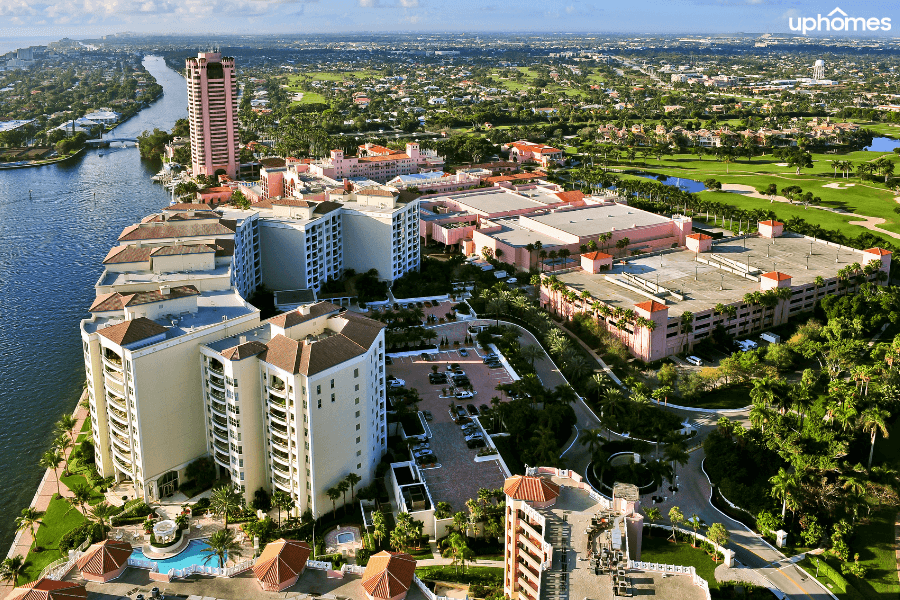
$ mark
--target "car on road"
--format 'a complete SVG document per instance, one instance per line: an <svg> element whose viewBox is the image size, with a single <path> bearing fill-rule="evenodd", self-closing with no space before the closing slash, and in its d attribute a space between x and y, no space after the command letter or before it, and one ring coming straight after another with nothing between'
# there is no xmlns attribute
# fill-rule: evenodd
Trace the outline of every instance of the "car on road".
<svg viewBox="0 0 900 600"><path fill-rule="evenodd" d="M421 412L426 420L427 421L432 421L433 419L433 415L429 410L425 410Z"/></svg>
<svg viewBox="0 0 900 600"><path fill-rule="evenodd" d="M703 365L703 361L699 358L696 356L690 355L692 356L687 356L685 360L690 364L698 367Z"/></svg>
<svg viewBox="0 0 900 600"><path fill-rule="evenodd" d="M478 416L479 412L475 405L470 403L466 407L468 412L470 416Z"/></svg>
<svg viewBox="0 0 900 600"><path fill-rule="evenodd" d="M459 391L454 395L458 399L466 399L473 398L475 394L473 392L465 391Z"/></svg>
<svg viewBox="0 0 900 600"><path fill-rule="evenodd" d="M467 349L463 348L459 350L459 354L464 357L468 357L468 353Z"/></svg>

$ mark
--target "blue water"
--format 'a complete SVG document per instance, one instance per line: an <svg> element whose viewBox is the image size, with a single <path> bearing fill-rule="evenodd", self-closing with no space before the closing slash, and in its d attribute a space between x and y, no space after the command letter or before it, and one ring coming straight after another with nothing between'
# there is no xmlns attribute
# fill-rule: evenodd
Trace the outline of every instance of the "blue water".
<svg viewBox="0 0 900 600"><path fill-rule="evenodd" d="M353 542L355 537L353 533L349 532L338 534L336 540L340 544Z"/></svg>
<svg viewBox="0 0 900 600"><path fill-rule="evenodd" d="M169 197L165 189L149 180L161 168L158 160L142 160L136 148L91 150L68 162L34 168L0 171L0 372L0 538L0 556L4 556L14 534L14 516L30 502L44 473L36 464L53 439L54 421L74 409L86 378L78 326L95 296L94 286L102 270L102 260L123 228L168 205ZM114 130L119 136L132 137L152 128L170 129L177 118L187 116L187 89L183 78L165 65L161 57L147 57L143 63L165 89L163 97Z"/></svg>
<svg viewBox="0 0 900 600"><path fill-rule="evenodd" d="M890 152L894 150L894 148L900 147L900 140L886 137L875 137L873 140L871 145L863 148L868 151L883 152Z"/></svg>
<svg viewBox="0 0 900 600"><path fill-rule="evenodd" d="M208 555L200 552L208 546L205 540L195 540L189 540L188 546L176 556L166 559L160 560L148 559L140 549L135 549L131 556L132 559L143 560L152 560L157 563L159 572L166 573L172 569L181 570L194 565L215 567L219 567L218 557L214 557L206 563L204 563Z"/></svg>
<svg viewBox="0 0 900 600"><path fill-rule="evenodd" d="M664 181L659 181L656 176L648 175L638 175L641 177L649 179L667 185L679 187L681 189L691 193L696 193L706 190L706 186L701 182L690 179L673 177L669 177Z"/></svg>

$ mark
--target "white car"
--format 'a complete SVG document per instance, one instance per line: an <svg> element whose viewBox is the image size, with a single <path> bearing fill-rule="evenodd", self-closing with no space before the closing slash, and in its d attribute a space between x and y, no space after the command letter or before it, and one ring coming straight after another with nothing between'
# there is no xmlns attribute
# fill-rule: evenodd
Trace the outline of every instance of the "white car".
<svg viewBox="0 0 900 600"><path fill-rule="evenodd" d="M692 355L693 356L689 356L684 360L690 364L696 366L700 366L704 365L701 359L697 357Z"/></svg>
<svg viewBox="0 0 900 600"><path fill-rule="evenodd" d="M455 394L456 399L467 399L475 397L473 392L465 391L460 391Z"/></svg>
<svg viewBox="0 0 900 600"><path fill-rule="evenodd" d="M513 277L510 278L506 280L507 285L508 284L516 284L517 282L517 278Z"/></svg>
<svg viewBox="0 0 900 600"><path fill-rule="evenodd" d="M402 387L405 385L405 380L399 379L393 379L389 381L388 382L388 386L393 388L397 388Z"/></svg>

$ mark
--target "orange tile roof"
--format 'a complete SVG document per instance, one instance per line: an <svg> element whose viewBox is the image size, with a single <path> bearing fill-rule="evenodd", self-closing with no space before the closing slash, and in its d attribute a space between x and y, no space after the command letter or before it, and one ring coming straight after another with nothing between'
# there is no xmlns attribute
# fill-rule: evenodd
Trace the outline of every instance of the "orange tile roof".
<svg viewBox="0 0 900 600"><path fill-rule="evenodd" d="M254 575L260 582L275 586L279 586L302 573L306 566L307 561L311 553L311 546L306 542L281 538L266 545L265 549L256 560L252 568Z"/></svg>
<svg viewBox="0 0 900 600"><path fill-rule="evenodd" d="M412 160L407 154L403 153L397 153L397 154L374 156L368 156L358 157L358 161L363 162L395 161L400 160Z"/></svg>
<svg viewBox="0 0 900 600"><path fill-rule="evenodd" d="M636 308L652 313L664 310L667 310L667 306L663 304L651 300L647 300L647 301L636 304L635 305Z"/></svg>
<svg viewBox="0 0 900 600"><path fill-rule="evenodd" d="M368 596L386 600L408 591L412 583L416 565L416 560L406 553L383 551L370 557L361 582L364 589Z"/></svg>
<svg viewBox="0 0 900 600"><path fill-rule="evenodd" d="M167 329L153 321L144 317L139 318L127 321L99 330L98 334L121 346L125 346L138 341L165 333Z"/></svg>
<svg viewBox="0 0 900 600"><path fill-rule="evenodd" d="M777 281L781 281L790 280L791 276L780 272L772 271L774 272L769 272L761 275L761 276L769 279L773 279Z"/></svg>
<svg viewBox="0 0 900 600"><path fill-rule="evenodd" d="M760 221L760 224L768 226L771 226L784 225L784 223L777 221L772 220L768 220L766 221Z"/></svg>
<svg viewBox="0 0 900 600"><path fill-rule="evenodd" d="M132 553L132 545L127 542L106 539L89 547L85 554L75 562L78 568L83 573L101 576L117 570L124 566Z"/></svg>
<svg viewBox="0 0 900 600"><path fill-rule="evenodd" d="M579 190L574 190L570 191L560 192L553 194L565 202L572 202L580 200L584 198L585 194Z"/></svg>
<svg viewBox="0 0 900 600"><path fill-rule="evenodd" d="M864 251L866 253L871 253L876 254L881 256L890 255L892 254L892 252L881 248L871 248Z"/></svg>
<svg viewBox="0 0 900 600"><path fill-rule="evenodd" d="M7 596L7 600L72 600L76 599L83 600L87 599L87 592L84 586L76 583L64 581L58 581L44 578L16 588Z"/></svg>
<svg viewBox="0 0 900 600"><path fill-rule="evenodd" d="M706 234L698 233L694 234L691 234L685 237L692 239L701 240L707 240L712 239L712 237Z"/></svg>
<svg viewBox="0 0 900 600"><path fill-rule="evenodd" d="M585 253L581 255L581 256L590 260L594 260L594 261L598 260L613 259L612 255L607 254L599 251L595 251L593 252Z"/></svg>
<svg viewBox="0 0 900 600"><path fill-rule="evenodd" d="M536 502L545 502L557 498L560 494L560 486L540 477L516 475L505 480L504 485L504 492L513 499Z"/></svg>

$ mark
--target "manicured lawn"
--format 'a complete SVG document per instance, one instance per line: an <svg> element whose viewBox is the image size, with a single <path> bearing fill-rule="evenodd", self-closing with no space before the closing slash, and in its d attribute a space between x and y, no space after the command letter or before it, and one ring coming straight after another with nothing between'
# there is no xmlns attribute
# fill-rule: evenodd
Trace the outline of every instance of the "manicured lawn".
<svg viewBox="0 0 900 600"><path fill-rule="evenodd" d="M666 531L656 530L653 537L649 537L645 534L642 539L641 552L641 561L646 562L695 567L697 574L707 581L711 589L717 589L719 586L714 573L717 564L710 555L700 548L692 548L689 541L681 541L677 544L666 540Z"/></svg>
<svg viewBox="0 0 900 600"><path fill-rule="evenodd" d="M327 99L322 95L318 93L314 92L302 92L303 96L302 100L295 103L300 104L308 104L319 103L324 104L328 103Z"/></svg>
<svg viewBox="0 0 900 600"><path fill-rule="evenodd" d="M416 575L421 579L429 579L441 581L468 583L479 583L483 585L502 585L503 573L503 568L491 567L467 566L465 570L458 573L456 567L448 565L440 565L442 566L420 567L416 569Z"/></svg>
<svg viewBox="0 0 900 600"><path fill-rule="evenodd" d="M91 485L83 475L73 474L72 475L60 477L60 481L71 490L75 485L80 484ZM104 499L104 496L94 488L93 498L90 502L92 505L97 503Z"/></svg>
<svg viewBox="0 0 900 600"><path fill-rule="evenodd" d="M816 579L840 600L844 600L849 598L848 594L840 591L836 585L825 575L821 571L817 577L816 572L816 566L815 562L811 557L807 556L797 564L813 577Z"/></svg>
<svg viewBox="0 0 900 600"><path fill-rule="evenodd" d="M742 408L753 404L749 396L750 386L737 386L724 389L714 390L702 394L697 398L693 399L681 398L669 398L669 402L672 404L689 407L711 409L729 409Z"/></svg>
<svg viewBox="0 0 900 600"><path fill-rule="evenodd" d="M848 576L848 581L866 597L874 600L887 597L897 597L900 592L900 582L897 575L897 565L894 542L894 511L886 510L872 515L869 523L857 525L854 530L854 535L850 543L851 554L859 553L859 561L869 568L864 581Z"/></svg>
<svg viewBox="0 0 900 600"><path fill-rule="evenodd" d="M36 533L36 545L44 548L43 553L31 552L28 556L26 572L28 581L35 579L44 567L62 556L58 548L59 541L63 535L83 523L86 519L77 509L61 498L54 498L51 502L42 520L43 524L38 529Z"/></svg>

